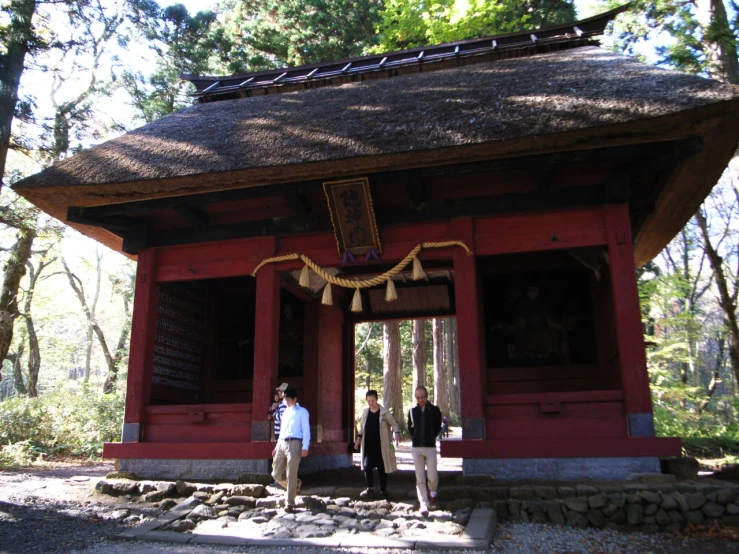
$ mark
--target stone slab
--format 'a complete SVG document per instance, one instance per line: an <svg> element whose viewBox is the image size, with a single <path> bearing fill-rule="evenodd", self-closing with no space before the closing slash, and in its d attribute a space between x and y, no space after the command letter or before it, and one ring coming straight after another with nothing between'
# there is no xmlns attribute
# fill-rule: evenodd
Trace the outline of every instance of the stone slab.
<svg viewBox="0 0 739 554"><path fill-rule="evenodd" d="M189 543L192 538L192 535L181 533L166 531L148 531L150 532L142 533L136 537L140 540L145 540L162 542Z"/></svg>
<svg viewBox="0 0 739 554"><path fill-rule="evenodd" d="M465 475L485 473L492 475L498 481L532 480L543 481L604 480L628 480L639 474L660 473L660 462L658 457L627 457L625 458L555 458L467 459L463 460L463 471Z"/></svg>
<svg viewBox="0 0 739 554"><path fill-rule="evenodd" d="M472 511L469 520L465 528L462 539L465 540L481 540L490 545L497 526L497 514L494 509L486 508L477 508Z"/></svg>
<svg viewBox="0 0 739 554"><path fill-rule="evenodd" d="M302 546L325 547L333 547L335 548L340 546L340 542L339 538L327 537L325 538L313 538L291 539L274 539L270 538L256 539L248 539L248 546L251 547L265 546L272 547L293 547Z"/></svg>
<svg viewBox="0 0 739 554"><path fill-rule="evenodd" d="M341 548L368 548L413 549L415 544L418 544L414 540L375 536L362 533L360 534L344 536L339 537L340 541Z"/></svg>
<svg viewBox="0 0 739 554"><path fill-rule="evenodd" d="M459 549L478 550L488 550L490 543L484 540L464 539L445 538L435 541L417 541L414 547L418 550L455 550Z"/></svg>
<svg viewBox="0 0 739 554"><path fill-rule="evenodd" d="M206 544L217 545L240 546L247 546L249 542L249 539L234 536L220 535L197 535L193 534L190 544Z"/></svg>
<svg viewBox="0 0 739 554"><path fill-rule="evenodd" d="M111 540L122 541L133 541L138 539L138 535L130 531L124 532L110 537Z"/></svg>
<svg viewBox="0 0 739 554"><path fill-rule="evenodd" d="M270 460L245 460L241 459L221 460L199 460L177 459L170 460L156 459L119 459L119 471L123 471L136 473L142 479L191 480L235 480L244 473L269 473L269 466Z"/></svg>

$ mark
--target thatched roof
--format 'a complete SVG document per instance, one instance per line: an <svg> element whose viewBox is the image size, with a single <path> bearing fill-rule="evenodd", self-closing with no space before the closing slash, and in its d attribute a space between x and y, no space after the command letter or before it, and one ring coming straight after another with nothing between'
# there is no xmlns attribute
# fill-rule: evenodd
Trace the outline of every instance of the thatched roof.
<svg viewBox="0 0 739 554"><path fill-rule="evenodd" d="M140 182L134 187L145 194L147 185L156 190L160 185L142 181L237 170L304 164L311 162L454 147L569 131L649 118L736 98L738 89L697 77L656 68L596 47L592 47L526 58L476 64L458 68L285 94L194 105L110 141L80 153L16 184L18 193L27 188L70 185L106 185L112 183Z"/></svg>
<svg viewBox="0 0 739 554"><path fill-rule="evenodd" d="M721 117L739 110L739 89L702 78L646 65L595 46L494 62L483 62L442 70L271 95L194 105L115 139L82 152L16 184L13 189L62 220L69 206L85 206L341 175L391 168L430 165L444 161L501 157L555 148L569 149L595 147L596 142L613 145L628 124L641 122L640 132L653 133L671 116L692 112L700 119L702 106ZM656 140L654 136L641 139L630 137L630 142ZM735 145L737 138L735 133L725 139ZM642 123L655 121L651 129Z"/></svg>

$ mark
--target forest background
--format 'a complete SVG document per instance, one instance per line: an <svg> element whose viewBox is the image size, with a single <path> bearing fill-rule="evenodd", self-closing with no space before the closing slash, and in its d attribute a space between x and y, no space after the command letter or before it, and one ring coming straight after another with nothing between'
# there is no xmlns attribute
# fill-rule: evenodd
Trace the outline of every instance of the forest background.
<svg viewBox="0 0 739 554"><path fill-rule="evenodd" d="M0 253L4 267L0 300L0 467L22 466L52 455L100 456L103 442L118 440L122 421L135 263L78 234L16 197L8 185L78 151L166 115L191 103L188 86L179 79L180 74L233 74L535 28L591 16L622 3L608 0L233 0L182 4L162 6L151 0L0 0ZM638 270L644 328L658 435L684 437L686 451L715 466L739 460L738 392L739 346L736 306L739 289L739 161L735 159L697 214L657 258ZM609 30L603 45L661 66L739 84L739 6L735 0L636 0ZM360 324L356 333L357 406L363 406L365 389L374 388L397 414L411 405L414 385L427 383L433 400L456 422L459 415L455 320L448 319Z"/></svg>

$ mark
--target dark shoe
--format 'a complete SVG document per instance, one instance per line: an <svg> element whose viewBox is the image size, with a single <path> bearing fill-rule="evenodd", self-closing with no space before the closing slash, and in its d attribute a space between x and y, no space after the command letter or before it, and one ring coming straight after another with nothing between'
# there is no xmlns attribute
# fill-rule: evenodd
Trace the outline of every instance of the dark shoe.
<svg viewBox="0 0 739 554"><path fill-rule="evenodd" d="M360 493L360 498L368 498L374 496L374 490L369 488L366 489Z"/></svg>
<svg viewBox="0 0 739 554"><path fill-rule="evenodd" d="M386 500L388 499L387 492L385 491L381 491L379 494L379 498L382 499Z"/></svg>
<svg viewBox="0 0 739 554"><path fill-rule="evenodd" d="M284 508L284 512L287 513L294 513L295 511L295 506L293 505L286 505Z"/></svg>

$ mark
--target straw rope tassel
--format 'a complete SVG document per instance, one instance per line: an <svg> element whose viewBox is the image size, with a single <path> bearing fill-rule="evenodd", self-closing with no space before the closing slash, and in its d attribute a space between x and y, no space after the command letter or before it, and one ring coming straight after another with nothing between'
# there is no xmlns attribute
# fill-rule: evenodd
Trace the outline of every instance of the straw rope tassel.
<svg viewBox="0 0 739 554"><path fill-rule="evenodd" d="M332 296L331 283L326 283L326 285L323 292L322 299L322 304L325 305L333 305Z"/></svg>
<svg viewBox="0 0 739 554"><path fill-rule="evenodd" d="M323 292L322 305L333 305L332 299L331 284L356 290L352 301L351 310L355 312L362 311L361 289L378 286L386 282L386 301L394 301L397 297L393 277L401 273L412 260L413 264L412 279L418 280L427 278L420 261L417 256L423 249L452 247L456 246L464 249L468 256L473 256L472 252L467 245L460 241L452 240L450 241L420 243L392 268L384 273L365 280L350 280L333 275L318 265L307 256L297 253L288 254L264 259L257 265L251 275L255 277L260 269L268 263L276 263L295 260L302 260L305 265L301 271L299 282L301 286L308 287L310 275L309 269L316 273L319 277L327 282Z"/></svg>
<svg viewBox="0 0 739 554"><path fill-rule="evenodd" d="M424 272L420 261L417 257L413 257L413 261L412 278L415 281L421 280L427 278Z"/></svg>
<svg viewBox="0 0 739 554"><path fill-rule="evenodd" d="M393 279L389 278L387 281L387 286L385 298L385 302L391 302L397 300L397 294Z"/></svg>
<svg viewBox="0 0 739 554"><path fill-rule="evenodd" d="M361 292L359 288L355 288L355 293L352 300L351 308L350 308L352 312L362 312L362 305Z"/></svg>

